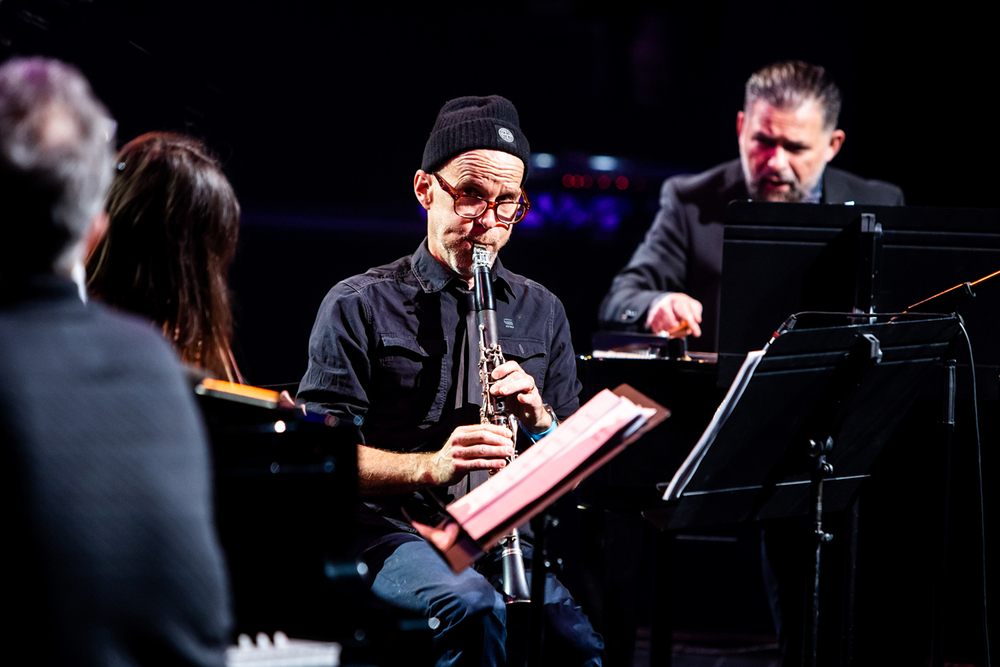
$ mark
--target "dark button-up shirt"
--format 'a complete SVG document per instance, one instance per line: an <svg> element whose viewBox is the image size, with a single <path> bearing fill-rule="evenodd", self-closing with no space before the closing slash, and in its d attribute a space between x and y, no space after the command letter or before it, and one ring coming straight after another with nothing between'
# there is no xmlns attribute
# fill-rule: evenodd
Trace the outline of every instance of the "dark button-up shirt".
<svg viewBox="0 0 1000 667"><path fill-rule="evenodd" d="M331 414L358 426L360 442L369 446L397 452L426 452L439 450L455 427L479 422L478 399L465 390L467 373L477 373L478 347L471 350L463 363L465 333L464 294L469 289L464 281L433 258L425 240L414 254L335 284L321 305L309 341L309 364L298 391L312 411ZM543 398L562 420L577 410L579 390L569 326L563 306L553 294L539 284L504 269L497 258L491 272L497 305L498 336L505 359L517 361L534 380ZM418 494L368 499L358 516L364 523L411 530L398 508L402 507L412 519L433 523L437 517L433 502ZM529 443L527 437L520 437L519 449ZM447 503L447 495L439 492L438 497Z"/></svg>

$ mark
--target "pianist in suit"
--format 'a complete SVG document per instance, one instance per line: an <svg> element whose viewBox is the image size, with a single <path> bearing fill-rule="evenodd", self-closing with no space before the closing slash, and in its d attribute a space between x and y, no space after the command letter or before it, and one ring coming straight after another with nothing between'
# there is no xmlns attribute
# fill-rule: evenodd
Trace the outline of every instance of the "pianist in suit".
<svg viewBox="0 0 1000 667"><path fill-rule="evenodd" d="M827 165L839 152L846 135L837 126L841 103L840 91L823 68L797 60L772 64L751 75L746 84L744 106L735 119L740 157L699 174L673 177L663 183L660 195L660 208L648 232L626 267L617 274L598 314L602 327L662 333L682 327L685 320L690 328L689 349L710 352L717 349L725 208L732 200L872 205L904 205L902 189L889 183L865 179ZM763 574L786 664L795 664L801 649L797 628L801 626L800 604L804 575L797 554L796 529L777 526L764 530Z"/></svg>
<svg viewBox="0 0 1000 667"><path fill-rule="evenodd" d="M693 331L689 349L714 352L717 344L724 210L730 201L750 199L771 202L854 203L861 205L903 205L902 189L884 182L864 179L828 165L846 140L844 131L836 128L841 104L840 91L823 68L798 61L772 64L753 74L746 83L744 108L737 113L736 126L740 157L699 174L673 177L663 183L660 195L660 208L648 232L626 267L619 272L600 308L599 320L604 328L660 332L673 330L686 320Z"/></svg>
<svg viewBox="0 0 1000 667"><path fill-rule="evenodd" d="M173 350L148 322L83 301L83 251L103 215L101 203L113 170L114 123L78 71L54 60L11 60L0 68L0 194L8 236L0 245L0 453L5 463L0 487L5 513L5 607L10 615L5 630L29 656L28 664L87 666L173 664L223 667L231 622L225 567L213 526L207 442L195 404Z"/></svg>

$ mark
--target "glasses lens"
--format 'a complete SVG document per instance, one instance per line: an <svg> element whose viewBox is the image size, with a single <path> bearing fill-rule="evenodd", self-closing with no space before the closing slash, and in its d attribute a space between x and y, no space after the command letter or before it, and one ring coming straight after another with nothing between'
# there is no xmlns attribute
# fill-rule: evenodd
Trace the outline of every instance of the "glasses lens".
<svg viewBox="0 0 1000 667"><path fill-rule="evenodd" d="M511 223L518 222L524 214L524 209L523 204L516 202L502 202L497 205L496 210L497 216L500 221Z"/></svg>
<svg viewBox="0 0 1000 667"><path fill-rule="evenodd" d="M480 216L486 209L488 204L485 200L474 197L459 197L455 202L455 210L458 215L468 218L475 218Z"/></svg>

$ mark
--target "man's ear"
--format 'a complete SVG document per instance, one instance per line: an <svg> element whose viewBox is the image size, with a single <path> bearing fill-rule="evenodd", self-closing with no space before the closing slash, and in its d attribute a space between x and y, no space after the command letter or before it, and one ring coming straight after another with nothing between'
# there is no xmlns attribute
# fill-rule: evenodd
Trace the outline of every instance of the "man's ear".
<svg viewBox="0 0 1000 667"><path fill-rule="evenodd" d="M736 125L738 140L742 133L742 129L745 121L745 112L741 109L737 114Z"/></svg>
<svg viewBox="0 0 1000 667"><path fill-rule="evenodd" d="M828 162L832 160L841 148L846 138L846 134L843 130L837 129L831 133L829 144L826 150L825 161Z"/></svg>
<svg viewBox="0 0 1000 667"><path fill-rule="evenodd" d="M414 191L420 205L426 210L430 209L433 198L433 189L431 181L431 175L422 170L417 170L414 179Z"/></svg>
<svg viewBox="0 0 1000 667"><path fill-rule="evenodd" d="M88 262L90 257L96 249L107 232L109 227L109 218L106 212L102 210L92 218L90 229L85 239L84 256L84 263Z"/></svg>

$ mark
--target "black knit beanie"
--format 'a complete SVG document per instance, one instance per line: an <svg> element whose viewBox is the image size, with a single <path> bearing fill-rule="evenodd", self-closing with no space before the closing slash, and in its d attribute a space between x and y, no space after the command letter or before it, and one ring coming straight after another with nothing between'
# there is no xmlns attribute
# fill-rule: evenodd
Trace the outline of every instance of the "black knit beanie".
<svg viewBox="0 0 1000 667"><path fill-rule="evenodd" d="M486 97L462 97L447 102L440 110L424 150L421 169L430 173L440 168L452 158L467 151L479 149L489 149L507 152L521 159L524 164L523 184L527 178L530 159L529 145L519 126L518 112L510 101L500 96L493 95Z"/></svg>

